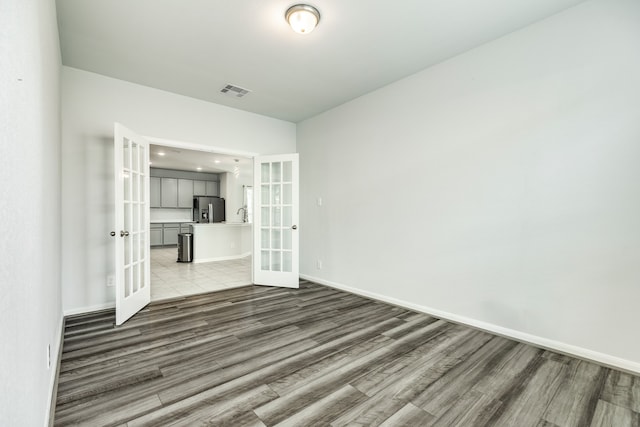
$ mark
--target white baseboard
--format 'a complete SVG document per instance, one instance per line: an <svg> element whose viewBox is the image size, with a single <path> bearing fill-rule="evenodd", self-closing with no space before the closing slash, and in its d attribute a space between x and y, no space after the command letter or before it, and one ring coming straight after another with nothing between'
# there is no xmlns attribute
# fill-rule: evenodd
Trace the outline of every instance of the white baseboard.
<svg viewBox="0 0 640 427"><path fill-rule="evenodd" d="M57 397L57 382L62 352L62 348L64 333L64 325L65 321L64 316L61 316L56 333L56 342L54 342L54 348L51 349L52 351L51 355L55 355L55 358L52 358L51 362L49 388L49 395L50 397L46 414L45 427L53 426L55 408L55 404Z"/></svg>
<svg viewBox="0 0 640 427"><path fill-rule="evenodd" d="M115 302L110 302L96 305L77 308L69 309L64 311L64 315L65 317L73 315L82 314L109 309L115 308Z"/></svg>
<svg viewBox="0 0 640 427"><path fill-rule="evenodd" d="M334 282L311 276L301 274L300 278L313 282L398 306L420 312L449 321L469 326L501 336L567 355L590 361L637 375L640 374L640 363L624 359L565 343L530 334L447 312L433 308L416 304Z"/></svg>
<svg viewBox="0 0 640 427"><path fill-rule="evenodd" d="M193 263L202 263L218 261L224 261L238 259L244 258L251 255L252 254L251 252L247 252L242 254L229 256L212 258L207 258L203 259L193 260Z"/></svg>

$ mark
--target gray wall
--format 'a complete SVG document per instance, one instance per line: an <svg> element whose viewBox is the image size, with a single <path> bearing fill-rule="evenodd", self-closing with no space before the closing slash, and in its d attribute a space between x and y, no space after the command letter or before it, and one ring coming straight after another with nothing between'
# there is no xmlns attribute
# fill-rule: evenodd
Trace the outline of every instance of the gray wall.
<svg viewBox="0 0 640 427"><path fill-rule="evenodd" d="M4 225L0 243L0 323L2 343L0 347L0 424L4 426L42 426L47 421L62 322L60 267L61 228L60 181L60 97L59 92L60 58L54 0L3 0L0 4L0 46L0 138L0 222ZM47 345L51 345L52 368L47 367ZM26 201L35 202L28 207Z"/></svg>
<svg viewBox="0 0 640 427"><path fill-rule="evenodd" d="M234 151L265 154L295 152L295 124L178 95L67 67L62 67L63 167L62 171L63 229L62 252L63 304L65 314L112 306L115 299L114 288L106 286L108 276L114 274L114 245L109 233L114 226L113 122L119 122L141 135L220 149L225 152Z"/></svg>
<svg viewBox="0 0 640 427"><path fill-rule="evenodd" d="M640 371L640 341L637 337L640 290L640 25L640 2L627 0L589 1L299 124L297 141L301 162L301 270L304 275L421 308L444 316ZM323 270L316 269L317 259L323 260ZM317 206L316 197L323 197L323 206Z"/></svg>

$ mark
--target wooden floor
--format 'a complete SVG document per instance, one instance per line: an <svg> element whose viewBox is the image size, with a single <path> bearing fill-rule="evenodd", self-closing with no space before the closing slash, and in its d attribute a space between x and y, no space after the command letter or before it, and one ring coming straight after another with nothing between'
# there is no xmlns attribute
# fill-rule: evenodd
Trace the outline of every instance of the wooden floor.
<svg viewBox="0 0 640 427"><path fill-rule="evenodd" d="M640 378L424 315L304 281L298 290L251 286L151 304L121 327L114 327L114 311L67 318L54 425L123 426L378 426L640 426Z"/></svg>

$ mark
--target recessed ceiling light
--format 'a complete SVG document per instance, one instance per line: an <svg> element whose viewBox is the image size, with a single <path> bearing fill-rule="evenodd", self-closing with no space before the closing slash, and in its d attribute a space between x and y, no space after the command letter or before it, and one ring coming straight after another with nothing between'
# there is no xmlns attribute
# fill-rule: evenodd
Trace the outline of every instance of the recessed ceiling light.
<svg viewBox="0 0 640 427"><path fill-rule="evenodd" d="M214 163L218 164L222 162L220 160L216 160L215 159Z"/></svg>
<svg viewBox="0 0 640 427"><path fill-rule="evenodd" d="M153 164L150 160L149 163L149 165L152 165Z"/></svg>
<svg viewBox="0 0 640 427"><path fill-rule="evenodd" d="M202 167L197 167L196 169L199 171L203 170L202 169Z"/></svg>
<svg viewBox="0 0 640 427"><path fill-rule="evenodd" d="M157 154L160 156L165 156L165 153L163 152L158 152Z"/></svg>

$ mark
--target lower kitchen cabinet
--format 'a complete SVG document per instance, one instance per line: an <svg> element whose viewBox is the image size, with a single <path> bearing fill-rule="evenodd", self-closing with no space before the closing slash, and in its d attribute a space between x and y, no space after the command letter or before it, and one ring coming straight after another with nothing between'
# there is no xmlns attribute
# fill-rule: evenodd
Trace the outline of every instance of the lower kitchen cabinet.
<svg viewBox="0 0 640 427"><path fill-rule="evenodd" d="M163 234L162 228L154 228L150 229L150 245L153 246L162 246L163 242L163 238L162 234Z"/></svg>
<svg viewBox="0 0 640 427"><path fill-rule="evenodd" d="M150 225L150 246L153 247L170 246L177 245L178 241L178 233L192 233L192 228L190 223L154 223Z"/></svg>
<svg viewBox="0 0 640 427"><path fill-rule="evenodd" d="M167 227L166 223L163 229L163 245L177 245L178 241L179 226L176 224L171 224L174 226Z"/></svg>

